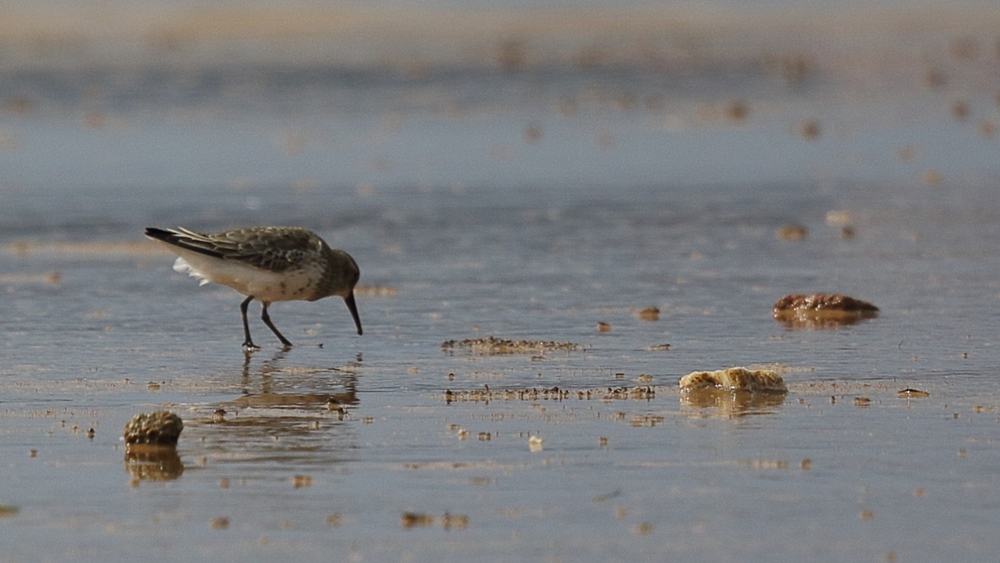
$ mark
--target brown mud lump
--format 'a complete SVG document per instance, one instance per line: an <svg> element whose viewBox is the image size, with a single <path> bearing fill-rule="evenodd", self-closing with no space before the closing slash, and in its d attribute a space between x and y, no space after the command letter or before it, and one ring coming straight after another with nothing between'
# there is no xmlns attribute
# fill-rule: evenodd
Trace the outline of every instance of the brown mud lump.
<svg viewBox="0 0 1000 563"><path fill-rule="evenodd" d="M127 445L145 445L175 447L183 428L183 422L179 416L166 410L160 410L149 413L141 413L136 415L125 425L124 436Z"/></svg>
<svg viewBox="0 0 1000 563"><path fill-rule="evenodd" d="M852 314L865 314L874 315L879 311L878 307L868 302L840 294L815 293L817 294L790 294L783 297L775 303L773 309L775 316L797 312L824 313L841 314L845 313Z"/></svg>
<svg viewBox="0 0 1000 563"><path fill-rule="evenodd" d="M650 306L637 311L635 316L641 320L648 321L658 321L660 317L661 312L659 308L654 306Z"/></svg>
<svg viewBox="0 0 1000 563"><path fill-rule="evenodd" d="M798 224L789 224L781 227L775 233L776 238L783 240L793 240L797 241L806 239L808 230L805 226Z"/></svg>

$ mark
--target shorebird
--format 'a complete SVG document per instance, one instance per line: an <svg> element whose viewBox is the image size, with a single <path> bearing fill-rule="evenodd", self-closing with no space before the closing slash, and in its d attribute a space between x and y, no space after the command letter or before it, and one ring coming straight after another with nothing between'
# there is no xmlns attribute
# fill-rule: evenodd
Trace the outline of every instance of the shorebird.
<svg viewBox="0 0 1000 563"><path fill-rule="evenodd" d="M297 300L313 301L334 295L343 297L361 336L362 328L353 292L361 274L353 258L342 250L332 248L312 231L295 227L254 227L204 234L182 228L164 229L150 227L145 230L145 236L164 244L177 256L173 270L201 279L200 285L212 282L230 287L248 297L240 304L245 338L243 345L248 350L260 349L251 339L247 317L248 304L255 299L262 303L261 319L286 347L292 346L271 321L267 309L271 302Z"/></svg>

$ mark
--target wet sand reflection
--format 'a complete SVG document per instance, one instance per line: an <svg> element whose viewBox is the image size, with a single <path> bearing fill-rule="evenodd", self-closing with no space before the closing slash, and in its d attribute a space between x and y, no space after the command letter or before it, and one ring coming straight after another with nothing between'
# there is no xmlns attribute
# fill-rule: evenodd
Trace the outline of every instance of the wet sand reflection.
<svg viewBox="0 0 1000 563"><path fill-rule="evenodd" d="M183 473L185 468L175 447L157 446L133 447L127 449L124 459L125 470L130 475L130 483L135 486L142 481L158 482L175 480Z"/></svg>
<svg viewBox="0 0 1000 563"><path fill-rule="evenodd" d="M239 373L242 396L220 404L207 404L189 411L184 422L189 431L180 442L179 449L149 446L129 449L123 461L132 486L145 482L170 481L178 478L186 471L181 454L188 454L188 465L206 466L221 463L259 464L267 461L283 465L329 463L344 459L344 451L350 450L349 435L342 432L350 418L350 410L358 405L356 369L361 360L360 356L347 366L333 367L289 367L282 364L290 351L282 350L254 367L253 353L246 353Z"/></svg>
<svg viewBox="0 0 1000 563"><path fill-rule="evenodd" d="M878 312L846 312L800 311L783 311L774 313L774 319L789 330L826 330L855 325L878 317Z"/></svg>
<svg viewBox="0 0 1000 563"><path fill-rule="evenodd" d="M346 366L325 368L321 367L283 367L281 364L290 351L283 349L275 353L270 360L262 362L256 373L251 374L252 352L245 352L242 373L243 396L221 406L228 411L255 408L265 409L272 408L311 409L321 406L325 408L333 402L342 406L353 406L359 403L356 395L357 379L356 370L362 360L360 353L352 363ZM282 389L287 386L297 389L300 384L322 385L325 378L315 377L323 374L332 374L344 376L336 384L343 391L331 392L321 390L311 393L287 392ZM302 381L303 378L309 378L308 382Z"/></svg>
<svg viewBox="0 0 1000 563"><path fill-rule="evenodd" d="M680 394L681 413L697 418L738 418L758 414L767 414L772 413L785 402L786 393L735 391L708 389L696 389Z"/></svg>

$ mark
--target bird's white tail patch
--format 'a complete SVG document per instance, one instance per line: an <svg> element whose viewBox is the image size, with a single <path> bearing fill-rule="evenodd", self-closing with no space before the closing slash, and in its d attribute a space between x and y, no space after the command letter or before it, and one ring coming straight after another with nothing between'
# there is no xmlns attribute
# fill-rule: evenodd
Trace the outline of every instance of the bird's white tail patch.
<svg viewBox="0 0 1000 563"><path fill-rule="evenodd" d="M210 282L203 273L190 265L187 261L180 257L178 257L173 264L173 270L179 273L186 273L191 277L199 278L200 282L199 285L204 285L210 283Z"/></svg>

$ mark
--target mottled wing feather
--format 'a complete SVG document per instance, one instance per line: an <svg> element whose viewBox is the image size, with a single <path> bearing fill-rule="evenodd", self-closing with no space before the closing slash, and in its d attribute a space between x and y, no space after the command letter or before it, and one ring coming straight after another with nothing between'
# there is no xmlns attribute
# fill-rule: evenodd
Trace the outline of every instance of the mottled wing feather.
<svg viewBox="0 0 1000 563"><path fill-rule="evenodd" d="M302 264L307 257L318 250L317 242L312 234L302 229L276 229L264 228L262 229L245 229L230 231L213 235L211 239L224 259L241 262L255 267L277 272L284 271Z"/></svg>
<svg viewBox="0 0 1000 563"><path fill-rule="evenodd" d="M286 271L308 262L309 257L322 252L322 244L317 237L305 229L276 227L239 229L209 234L200 233L183 228L171 229L147 229L146 235L184 249L224 260L244 263L251 266L276 272Z"/></svg>
<svg viewBox="0 0 1000 563"><path fill-rule="evenodd" d="M225 241L217 237L217 235L208 235L181 228L179 228L173 231L175 234L169 242L186 249L221 258L226 258L231 254L237 250L236 245Z"/></svg>

